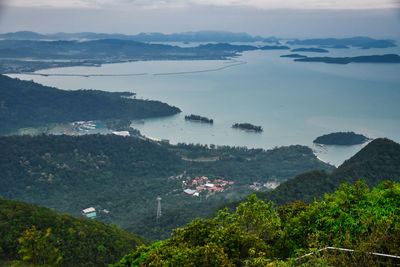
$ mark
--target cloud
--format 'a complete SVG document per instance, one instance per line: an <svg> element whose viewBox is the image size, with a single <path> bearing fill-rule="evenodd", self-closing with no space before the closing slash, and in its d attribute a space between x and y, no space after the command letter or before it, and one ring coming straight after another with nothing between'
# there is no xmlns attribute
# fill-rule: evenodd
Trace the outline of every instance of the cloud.
<svg viewBox="0 0 400 267"><path fill-rule="evenodd" d="M365 9L388 8L400 8L399 0L284 0L286 1L278 0L55 0L9 0L4 3L11 6L28 7L42 7L65 8L90 8L94 9L103 8L170 8L196 6L216 6L247 7L261 9L276 9L280 8L297 9Z"/></svg>

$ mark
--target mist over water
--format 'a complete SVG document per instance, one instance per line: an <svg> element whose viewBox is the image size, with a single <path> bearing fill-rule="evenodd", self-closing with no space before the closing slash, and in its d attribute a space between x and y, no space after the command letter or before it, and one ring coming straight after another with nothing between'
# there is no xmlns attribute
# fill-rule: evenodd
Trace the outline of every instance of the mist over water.
<svg viewBox="0 0 400 267"><path fill-rule="evenodd" d="M77 67L43 70L38 73L55 74L118 74L141 73L136 76L94 76L90 77L56 76L9 75L64 89L96 89L110 91L129 91L137 93L138 98L159 100L178 107L182 109L182 113L171 117L146 120L144 124L133 123L146 136L162 139L167 139L174 143L180 142L253 147L268 149L277 146L298 144L307 145L315 149L320 158L337 166L360 150L364 146L338 147L328 147L322 148L313 146L312 141L320 135L338 131L354 131L372 138L387 137L400 143L400 64L352 64L344 65L295 62L291 59L278 57L290 51L252 51L245 53L234 61L150 61L103 65L102 67ZM353 49L334 50L322 56L346 56L399 53L399 48L369 50ZM235 122L247 122L264 127L264 133L250 133L230 128ZM215 119L213 125L184 121L184 115L195 114ZM235 65L238 61L245 63ZM161 73L170 75L154 75ZM191 73L181 72L202 71Z"/></svg>

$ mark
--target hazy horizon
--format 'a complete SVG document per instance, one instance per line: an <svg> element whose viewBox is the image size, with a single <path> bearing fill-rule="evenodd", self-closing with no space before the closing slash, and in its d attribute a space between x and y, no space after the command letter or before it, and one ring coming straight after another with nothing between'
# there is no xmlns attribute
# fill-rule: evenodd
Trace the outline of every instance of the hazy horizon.
<svg viewBox="0 0 400 267"><path fill-rule="evenodd" d="M264 37L273 36L284 38L331 37L369 36L379 38L385 38L400 39L400 14L399 1L354 0L350 1L341 0L337 1L330 0L318 1L312 0L270 1L252 0L248 1L236 0L218 0L214 1L202 0L185 1L181 0L153 1L131 0L76 0L72 1L22 0L0 1L0 33L11 32L24 30L42 33L71 32L88 32L134 34L144 32L177 33L182 32L214 30L218 31L245 32L251 35L259 35Z"/></svg>

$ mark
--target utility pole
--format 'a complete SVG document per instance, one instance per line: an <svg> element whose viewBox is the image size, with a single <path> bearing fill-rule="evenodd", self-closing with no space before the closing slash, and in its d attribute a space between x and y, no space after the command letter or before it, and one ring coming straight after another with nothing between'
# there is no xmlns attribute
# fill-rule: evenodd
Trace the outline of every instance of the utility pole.
<svg viewBox="0 0 400 267"><path fill-rule="evenodd" d="M162 199L159 195L156 200L158 201L157 214L157 223L158 221L158 220L161 216L161 201Z"/></svg>

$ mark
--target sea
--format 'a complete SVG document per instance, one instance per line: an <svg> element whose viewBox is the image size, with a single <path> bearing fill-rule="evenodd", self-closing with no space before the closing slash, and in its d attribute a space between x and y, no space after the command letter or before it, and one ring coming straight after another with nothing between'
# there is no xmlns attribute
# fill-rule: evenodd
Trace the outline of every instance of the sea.
<svg viewBox="0 0 400 267"><path fill-rule="evenodd" d="M106 64L99 67L72 67L41 70L34 73L44 75L12 74L8 76L37 82L46 85L68 90L87 89L95 89L113 92L120 91L134 92L139 99L159 100L180 108L182 113L170 117L147 119L143 121L134 121L132 126L138 129L146 136L156 139L168 139L172 144L179 143L210 144L269 149L276 147L300 144L311 147L319 159L337 166L355 154L365 145L345 146L316 146L312 141L320 135L341 131L352 131L374 138L385 137L400 143L400 64L352 63L347 65L304 62L296 62L292 59L279 57L292 52L285 50L258 51L246 51L239 56L228 60L183 60L141 61L124 63ZM300 52L300 54L311 56L351 56L396 53L400 54L399 47L380 49L330 49L329 53ZM264 131L260 133L248 132L232 128L233 123L246 123L262 126ZM214 124L185 121L184 115L194 114L214 119Z"/></svg>

